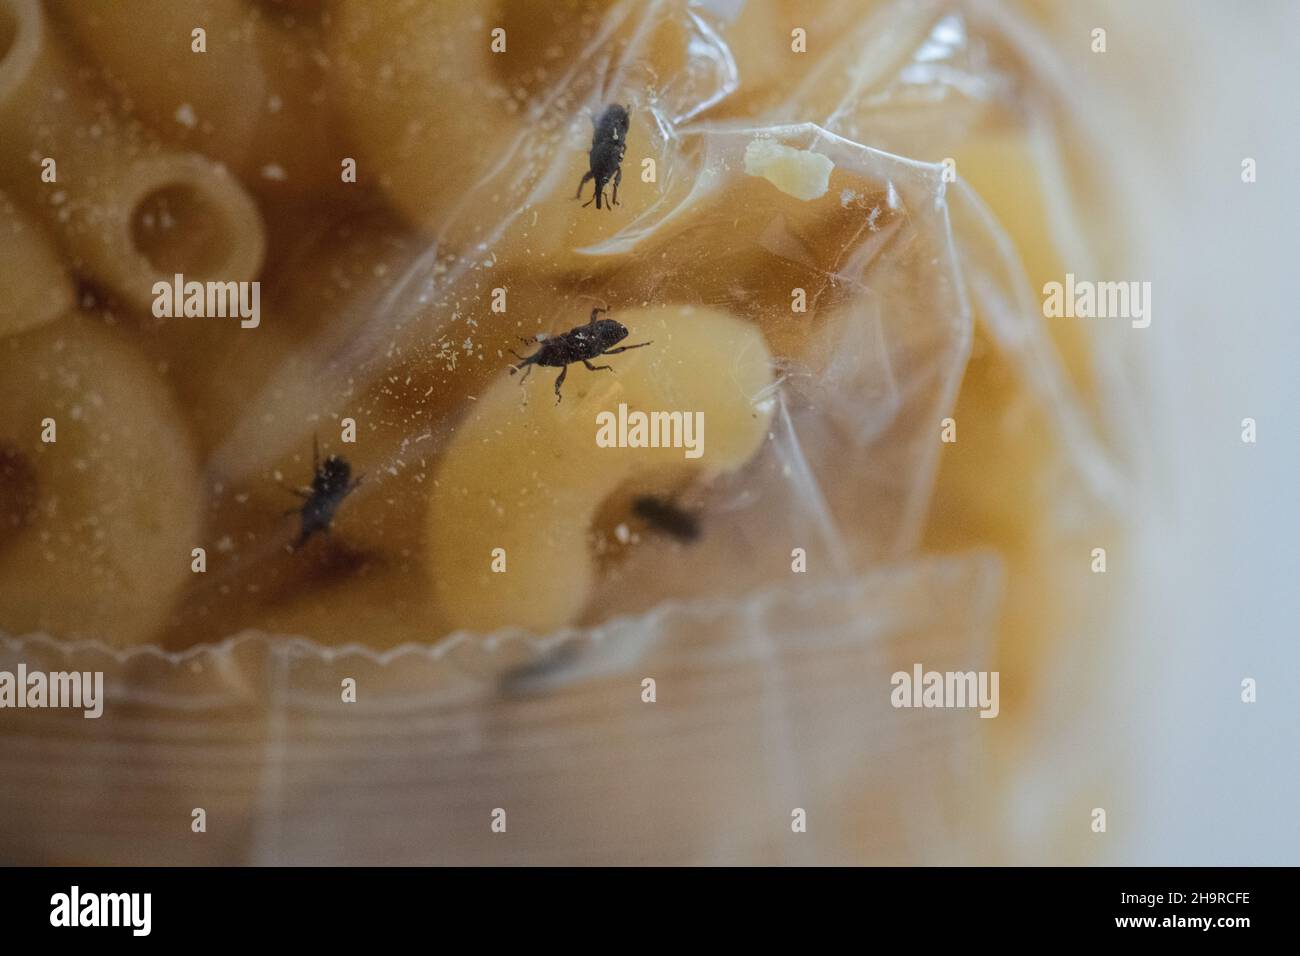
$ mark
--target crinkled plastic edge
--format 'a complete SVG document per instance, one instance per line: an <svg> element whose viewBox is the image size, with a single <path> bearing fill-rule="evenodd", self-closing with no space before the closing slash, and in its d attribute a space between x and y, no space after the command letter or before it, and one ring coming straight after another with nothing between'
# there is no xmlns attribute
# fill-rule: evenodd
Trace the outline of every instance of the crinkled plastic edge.
<svg viewBox="0 0 1300 956"><path fill-rule="evenodd" d="M121 666L148 657L177 669L197 661L230 659L235 650L249 644L266 646L282 655L331 664L354 657L386 669L412 658L445 662L461 673L488 681L501 672L484 673L457 660L455 652L465 647L499 658L503 672L548 660L559 648L571 646L597 648L628 634L655 634L673 617L704 617L742 614L756 616L781 605L810 604L847 597L873 585L880 586L930 570L941 579L973 566L982 585L972 608L975 617L984 621L996 614L1001 597L1004 571L999 556L990 549L977 549L950 554L928 556L876 568L863 573L800 586L783 585L764 588L736 598L667 599L645 613L620 615L590 627L571 626L542 635L514 627L483 633L462 630L430 643L409 642L381 651L363 644L325 645L307 637L249 629L214 643L202 644L172 652L150 643L117 649L96 639L65 641L43 632L16 636L0 630L0 646L18 655L37 649L70 657L95 654ZM524 660L507 652L522 649Z"/></svg>

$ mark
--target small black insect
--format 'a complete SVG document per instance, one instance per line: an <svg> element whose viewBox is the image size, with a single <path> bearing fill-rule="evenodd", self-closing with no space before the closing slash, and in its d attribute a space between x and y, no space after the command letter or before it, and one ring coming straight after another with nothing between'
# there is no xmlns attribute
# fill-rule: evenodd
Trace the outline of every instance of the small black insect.
<svg viewBox="0 0 1300 956"><path fill-rule="evenodd" d="M319 531L329 532L335 512L344 498L360 485L363 476L351 481L351 465L341 456L329 455L322 464L320 460L318 444L314 438L313 445L313 462L314 472L310 488L286 489L304 499L302 507L285 511L286 516L296 513L301 515L301 532L294 549L301 549L312 535Z"/></svg>
<svg viewBox="0 0 1300 956"><path fill-rule="evenodd" d="M692 542L698 540L700 533L700 523L697 516L680 508L670 500L653 496L642 496L635 499L632 506L633 512L655 530L665 533L684 542Z"/></svg>
<svg viewBox="0 0 1300 956"><path fill-rule="evenodd" d="M610 348L630 335L628 329L616 320L596 318L599 314L609 309L593 308L589 323L557 336L540 341L539 350L526 358L510 350L520 360L519 364L511 366L511 375L528 366L524 380L531 374L531 366L558 367L562 369L555 383L557 405L562 400L561 387L567 373L567 365L581 361L588 370L614 370L608 365L592 366L590 359L603 355L613 355L652 344L648 342L616 348Z"/></svg>
<svg viewBox="0 0 1300 956"><path fill-rule="evenodd" d="M589 170L581 179L575 198L580 198L583 186L591 179L595 180L594 195L583 207L594 201L597 209L601 209L606 184L612 182L612 201L604 203L607 210L619 204L617 197L618 189L621 179L621 165L626 149L626 141L630 124L629 111L623 106L614 104L607 107L598 119L593 119L594 130L592 144L589 154Z"/></svg>

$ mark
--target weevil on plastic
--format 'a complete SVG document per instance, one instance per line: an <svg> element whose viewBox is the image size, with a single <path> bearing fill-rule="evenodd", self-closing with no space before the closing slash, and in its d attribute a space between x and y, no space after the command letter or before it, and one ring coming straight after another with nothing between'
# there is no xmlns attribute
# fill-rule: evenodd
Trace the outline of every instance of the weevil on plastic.
<svg viewBox="0 0 1300 956"><path fill-rule="evenodd" d="M592 144L589 154L589 169L581 179L575 198L580 198L583 186L590 180L595 179L594 196L584 204L584 208L594 201L597 209L601 209L606 184L612 183L612 200L604 203L607 210L618 204L618 188L621 181L621 163L625 154L630 123L630 115L627 108L617 103L607 107L598 119L593 119L594 130Z"/></svg>
<svg viewBox="0 0 1300 956"><path fill-rule="evenodd" d="M313 438L313 476L310 488L288 488L290 492L304 499L301 507L287 510L284 515L299 514L301 519L300 533L293 550L301 550L316 532L329 532L336 512L343 500L361 484L363 476L359 476L354 482L351 478L351 466L342 456L330 455L322 463L319 453L318 441Z"/></svg>
<svg viewBox="0 0 1300 956"><path fill-rule="evenodd" d="M539 341L539 350L526 358L511 350L520 362L510 368L512 376L522 368L527 368L524 377L525 381L535 366L562 368L554 387L558 405L562 399L561 388L567 374L568 365L581 361L588 370L614 370L610 365L593 365L590 360L599 356L613 355L652 344L650 340L639 344L611 348L629 335L629 330L616 320L597 317L609 309L593 308L589 323L576 327L565 333Z"/></svg>

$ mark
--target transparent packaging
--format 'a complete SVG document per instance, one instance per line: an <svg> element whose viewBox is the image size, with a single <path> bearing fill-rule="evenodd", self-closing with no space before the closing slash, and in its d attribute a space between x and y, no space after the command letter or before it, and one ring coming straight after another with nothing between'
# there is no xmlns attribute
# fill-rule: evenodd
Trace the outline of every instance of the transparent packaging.
<svg viewBox="0 0 1300 956"><path fill-rule="evenodd" d="M111 640L95 632L112 594L72 624L45 598L16 622L0 603L0 666L105 671L105 715L0 712L0 844L8 861L124 863L942 863L1010 861L1043 834L1013 830L1001 808L1046 660L1074 622L1101 612L1090 585L1064 570L1087 532L1121 523L1125 460L1107 389L1127 374L1101 345L1044 323L1036 288L1086 258L1104 167L1082 176L1060 158L1089 118L1060 86L1050 45L1020 14L995 4L829 3L812 13L780 1L672 3L570 3L543 14L510 4L342 3L278 29L299 55L320 52L322 95L306 97L332 124L316 137L356 158L363 188L299 181L262 135L183 143L239 174L265 222L262 325L255 329L153 318L93 280L67 328L105 327L149 363L177 399L197 490L193 537L210 564L169 587L163 620L123 614ZM603 479L590 416L640 389L672 408L709 402L713 456L698 467L662 454ZM610 358L611 373L572 368L556 403L555 368L511 375L517 352L583 324L594 308L660 328L650 346ZM931 670L1001 670L1002 718L890 707L890 675L919 661ZM311 477L313 439L364 478L339 506L331 532L296 550L289 486ZM597 209L574 199L598 117L613 102L631 114L618 206ZM645 494L667 497L698 518L700 534L688 542L656 530L633 506ZM505 70L451 49L460 30L480 41L499 21L520 56ZM44 29L97 55L76 14L55 3ZM461 519L452 490L494 501L492 524ZM500 588L487 568L506 528L515 569ZM457 472L449 464L496 440L515 450ZM66 354L23 342L11 347L57 371ZM803 28L815 55L792 52L791 27ZM14 587L29 593L33 569L15 566ZM206 809L207 833L191 832L193 809ZM817 822L793 836L793 810ZM301 193L278 190L268 162ZM168 541L183 569L192 545ZM551 28L553 45L523 41Z"/></svg>

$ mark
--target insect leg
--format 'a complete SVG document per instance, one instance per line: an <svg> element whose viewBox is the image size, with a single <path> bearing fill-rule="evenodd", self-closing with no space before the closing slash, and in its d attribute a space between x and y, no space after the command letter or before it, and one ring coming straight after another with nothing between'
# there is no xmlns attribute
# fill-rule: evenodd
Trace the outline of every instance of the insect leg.
<svg viewBox="0 0 1300 956"><path fill-rule="evenodd" d="M607 350L600 353L602 355L612 355L621 353L629 350L646 346L653 344L651 340L647 342Z"/></svg>
<svg viewBox="0 0 1300 956"><path fill-rule="evenodd" d="M621 166L616 169L613 181L613 188L612 201L611 205L620 205L617 198L618 188L621 181Z"/></svg>
<svg viewBox="0 0 1300 956"><path fill-rule="evenodd" d="M593 172L589 171L584 174L581 180L576 194L574 198L576 199L580 198L582 189L585 184L595 176Z"/></svg>
<svg viewBox="0 0 1300 956"><path fill-rule="evenodd" d="M593 366L589 360L583 359L583 363L586 368L593 371L602 370L607 370L614 371L611 365Z"/></svg>
<svg viewBox="0 0 1300 956"><path fill-rule="evenodd" d="M589 324L594 324L597 320L598 314L609 312L608 308L597 307L592 309Z"/></svg>
<svg viewBox="0 0 1300 956"><path fill-rule="evenodd" d="M519 365L510 365L510 375L516 374L522 368L526 369L521 384L526 380L536 362L536 356L523 357L519 355L511 349L510 353L520 360Z"/></svg>
<svg viewBox="0 0 1300 956"><path fill-rule="evenodd" d="M561 388L562 384L566 377L568 368L566 365L562 369L555 383L554 389L557 396L557 406L562 399Z"/></svg>

